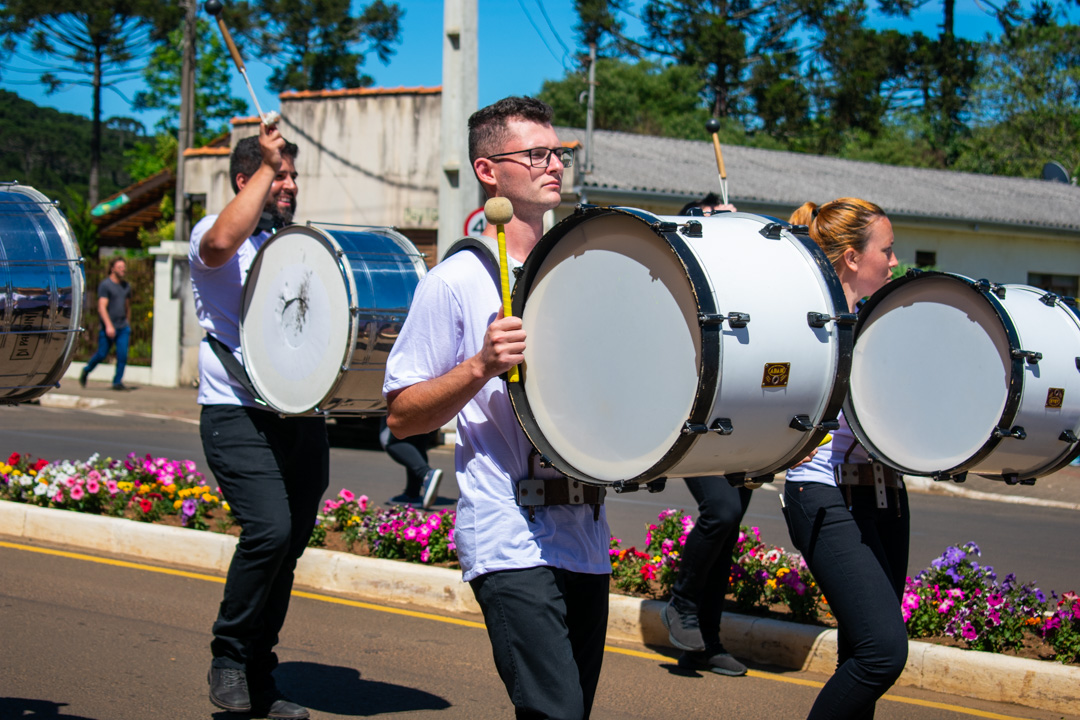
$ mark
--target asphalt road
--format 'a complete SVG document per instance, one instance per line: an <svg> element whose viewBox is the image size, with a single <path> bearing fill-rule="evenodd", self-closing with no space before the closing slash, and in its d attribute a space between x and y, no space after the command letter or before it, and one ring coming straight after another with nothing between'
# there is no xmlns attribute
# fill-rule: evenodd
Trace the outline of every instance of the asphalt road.
<svg viewBox="0 0 1080 720"><path fill-rule="evenodd" d="M119 566L86 555L64 556L0 539L0 718L64 718L88 720L129 720L245 717L215 710L206 698L209 630L221 593L220 577L139 565ZM425 716L469 720L512 717L512 710L491 661L486 634L475 619L423 613L305 593L294 597L278 650L282 663L276 673L281 689L313 710L313 718ZM757 667L745 678L679 673L670 659L642 646L608 648L593 715L596 720L734 717L749 720L804 717L824 677ZM878 720L942 720L967 717L1061 719L1062 715L899 688L878 703Z"/></svg>
<svg viewBox="0 0 1080 720"><path fill-rule="evenodd" d="M1080 521L1079 511L967 499L960 497L911 493L912 530L909 572L913 574L927 567L948 545L975 541L983 551L982 562L995 567L1001 576L1011 571L1023 582L1035 582L1046 591L1080 590ZM23 452L50 459L84 459L95 452L119 457L133 451L195 460L202 469L206 467L196 424L173 419L151 418L24 405L0 407L0 453ZM332 427L330 495L345 487L381 503L403 490L405 471L379 449L372 436L355 430ZM612 533L626 544L643 545L646 526L666 507L680 508L696 513L695 503L681 480L673 479L662 493L608 494L607 511ZM791 547L776 495L780 482L756 491L744 523L760 527L763 539L770 544ZM445 470L438 507L452 507L458 492L453 475L453 448L444 446L431 451L431 463Z"/></svg>

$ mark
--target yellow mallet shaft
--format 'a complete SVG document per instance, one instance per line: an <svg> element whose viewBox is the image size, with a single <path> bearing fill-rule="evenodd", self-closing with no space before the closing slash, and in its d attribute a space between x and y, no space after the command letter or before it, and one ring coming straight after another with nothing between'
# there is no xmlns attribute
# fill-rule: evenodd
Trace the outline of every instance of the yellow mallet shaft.
<svg viewBox="0 0 1080 720"><path fill-rule="evenodd" d="M511 202L507 198L495 197L486 201L484 208L485 215L487 222L496 226L499 255L499 266L502 301L505 318L512 316L511 299L509 281L509 271L504 226L513 218L513 210ZM520 378L518 367L514 366L508 370L508 382L519 382Z"/></svg>

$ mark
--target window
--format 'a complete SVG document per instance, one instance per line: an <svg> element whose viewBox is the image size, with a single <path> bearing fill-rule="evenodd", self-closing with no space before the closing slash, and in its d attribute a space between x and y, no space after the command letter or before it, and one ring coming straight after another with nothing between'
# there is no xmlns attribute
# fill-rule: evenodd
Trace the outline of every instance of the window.
<svg viewBox="0 0 1080 720"><path fill-rule="evenodd" d="M936 252L930 251L917 250L915 254L915 266L918 268L930 268L936 266Z"/></svg>
<svg viewBox="0 0 1080 720"><path fill-rule="evenodd" d="M1035 287L1067 297L1076 297L1078 293L1078 286L1080 286L1080 276L1042 273L1028 273L1028 284Z"/></svg>

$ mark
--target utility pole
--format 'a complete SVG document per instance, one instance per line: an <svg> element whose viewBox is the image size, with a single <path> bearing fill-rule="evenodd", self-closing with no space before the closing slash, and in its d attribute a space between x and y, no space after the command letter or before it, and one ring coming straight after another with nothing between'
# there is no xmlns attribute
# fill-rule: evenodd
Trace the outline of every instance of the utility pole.
<svg viewBox="0 0 1080 720"><path fill-rule="evenodd" d="M197 0L180 0L185 12L183 24L183 48L181 74L181 99L178 138L175 193L174 198L174 216L175 224L174 241L185 242L188 236L186 199L184 191L185 166L184 161L184 151L193 145L194 117L195 48Z"/></svg>
<svg viewBox="0 0 1080 720"><path fill-rule="evenodd" d="M591 174L593 170L593 135L594 123L595 79L595 69L597 58L597 46L595 42L589 42L589 68L586 134L585 153L584 174Z"/></svg>
<svg viewBox="0 0 1080 720"><path fill-rule="evenodd" d="M467 118L477 109L478 99L477 0L444 0L444 21L440 137L439 218L437 244L437 254L440 259L452 243L464 234L464 225L469 213L480 205L480 188L474 177L468 155Z"/></svg>

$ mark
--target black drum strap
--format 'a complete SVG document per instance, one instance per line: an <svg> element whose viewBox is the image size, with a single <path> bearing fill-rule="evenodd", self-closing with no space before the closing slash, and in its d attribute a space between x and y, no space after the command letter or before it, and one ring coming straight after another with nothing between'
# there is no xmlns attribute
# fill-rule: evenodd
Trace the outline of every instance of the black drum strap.
<svg viewBox="0 0 1080 720"><path fill-rule="evenodd" d="M483 237L469 236L465 236L454 242L443 256L444 261L451 256L456 253L470 248L478 251L481 256L487 259L490 267L494 269L494 279L501 297L501 286L499 272L499 259L495 250L486 242L487 238Z"/></svg>
<svg viewBox="0 0 1080 720"><path fill-rule="evenodd" d="M230 376L246 390L259 405L268 406L255 390L244 368L224 343L211 334L207 333L206 340Z"/></svg>

